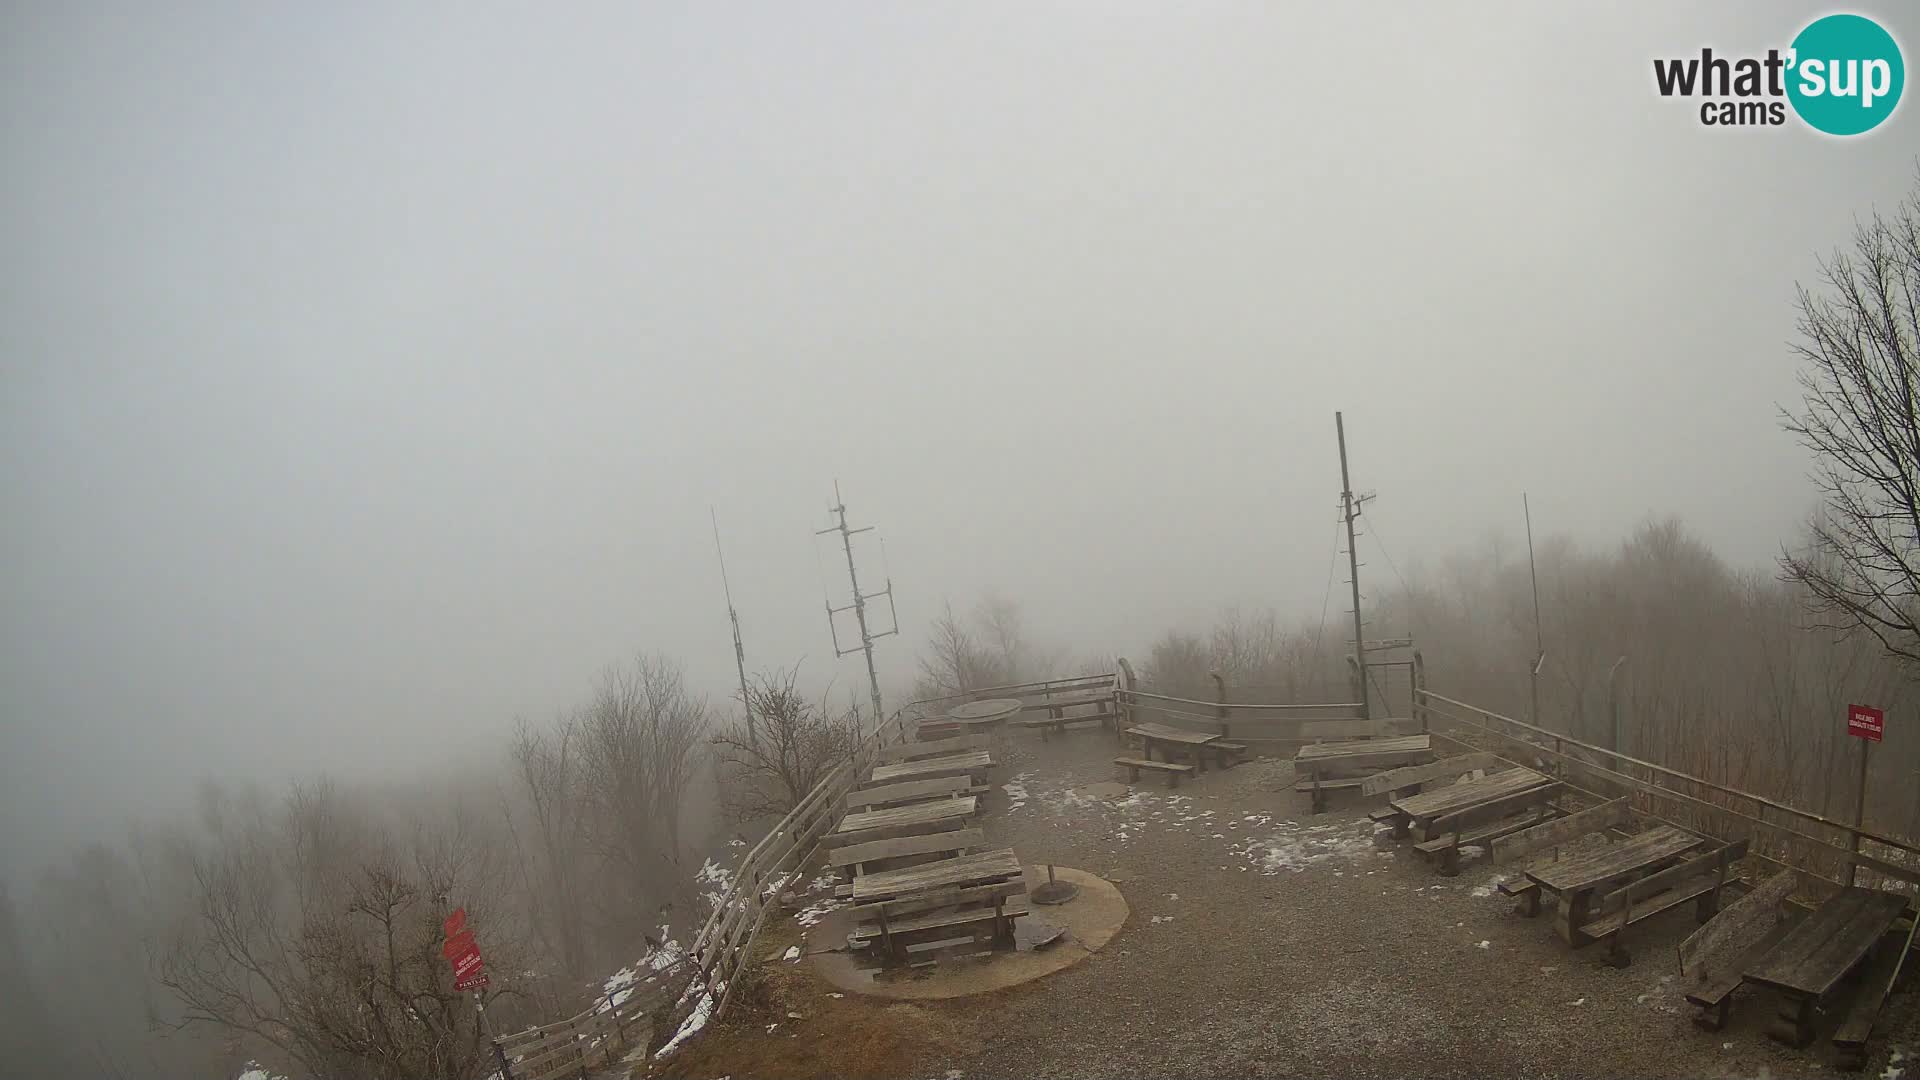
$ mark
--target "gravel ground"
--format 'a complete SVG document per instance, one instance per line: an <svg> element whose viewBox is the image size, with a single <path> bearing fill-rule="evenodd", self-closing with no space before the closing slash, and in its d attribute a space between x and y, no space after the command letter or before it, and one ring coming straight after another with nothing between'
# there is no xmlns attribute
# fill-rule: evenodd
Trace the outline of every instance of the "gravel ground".
<svg viewBox="0 0 1920 1080"><path fill-rule="evenodd" d="M1469 859L1456 879L1438 878L1417 855L1376 841L1359 801L1349 798L1318 819L1290 789L1291 767L1285 761L1258 761L1186 782L1171 793L1150 779L1121 801L1076 795L1071 789L1111 779L1112 738L1086 729L1043 744L1026 732L1013 734L998 751L1005 790L990 795L983 823L992 841L1013 846L1025 862L1057 861L1115 879L1134 911L1108 948L1069 970L990 997L953 1003L954 1019L974 1021L978 1050L919 1071L934 1077L1266 1076L1270 1075L1616 1077L1622 1076L1773 1077L1837 1075L1828 1045L1796 1053L1765 1037L1772 1002L1744 996L1727 1031L1709 1034L1692 1026L1673 949L1694 923L1677 911L1640 924L1633 966L1619 971L1602 963L1598 947L1574 953L1553 934L1548 917L1526 920L1490 887L1499 874L1482 859ZM1920 1020L1909 992L1896 999L1870 1049L1866 1078L1920 1080Z"/></svg>

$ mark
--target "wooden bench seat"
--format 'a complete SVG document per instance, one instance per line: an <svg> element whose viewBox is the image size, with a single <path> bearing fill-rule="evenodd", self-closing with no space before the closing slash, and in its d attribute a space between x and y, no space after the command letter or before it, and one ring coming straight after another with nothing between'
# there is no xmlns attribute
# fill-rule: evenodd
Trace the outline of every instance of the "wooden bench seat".
<svg viewBox="0 0 1920 1080"><path fill-rule="evenodd" d="M1464 847L1473 846L1486 847L1494 840L1551 821L1558 813L1550 807L1539 807L1525 810L1516 816L1505 817L1460 833L1448 832L1417 843L1413 847L1423 855L1439 857L1438 872L1443 876L1454 876L1458 874L1459 850Z"/></svg>
<svg viewBox="0 0 1920 1080"><path fill-rule="evenodd" d="M1399 812L1390 807L1381 807L1368 812L1368 818L1376 824L1390 822L1399 816Z"/></svg>
<svg viewBox="0 0 1920 1080"><path fill-rule="evenodd" d="M1167 787L1176 787L1179 777L1196 772L1196 766L1189 764L1157 761L1143 758L1119 757L1113 759L1113 763L1128 770L1129 782L1139 782L1141 769L1159 771L1167 775Z"/></svg>
<svg viewBox="0 0 1920 1080"><path fill-rule="evenodd" d="M1623 943L1627 927L1688 901L1696 901L1696 921L1704 927L1717 913L1720 894L1728 879L1732 864L1745 856L1750 841L1744 839L1695 856L1630 883L1601 898L1594 909L1600 916L1579 926L1579 935L1591 941L1607 940L1609 963L1618 968L1630 964L1630 954Z"/></svg>
<svg viewBox="0 0 1920 1080"><path fill-rule="evenodd" d="M1015 718L1011 723L1019 728L1040 730L1043 741L1047 741L1053 733L1064 733L1068 725L1087 723L1099 723L1104 727L1119 720L1119 713L1111 711L1101 711L1093 713L1055 717L1049 716Z"/></svg>
<svg viewBox="0 0 1920 1080"><path fill-rule="evenodd" d="M1359 788L1364 784L1366 777L1338 777L1334 778L1322 778L1316 782L1313 778L1298 779L1294 787L1295 792L1311 792L1317 788L1326 789L1336 789Z"/></svg>
<svg viewBox="0 0 1920 1080"><path fill-rule="evenodd" d="M992 905L982 907L946 909L890 921L887 928L889 933L904 934L935 929L946 929L994 919L997 913ZM863 947L882 936L878 921L859 924L849 935L849 942L857 947ZM1018 918L1030 913L1028 896L1020 895L1004 900L998 915L1009 918Z"/></svg>
<svg viewBox="0 0 1920 1080"><path fill-rule="evenodd" d="M1891 997L1903 957L1915 939L1915 926L1909 925L1888 931L1861 967L1858 991L1844 1018L1832 1038L1840 1059L1840 1068L1849 1071L1857 1071L1865 1066L1867 1041L1887 1000Z"/></svg>
<svg viewBox="0 0 1920 1080"><path fill-rule="evenodd" d="M983 830L972 828L874 841L841 847L829 851L829 866L849 874L866 873L869 865L896 859L934 854L950 856L967 853L985 847Z"/></svg>

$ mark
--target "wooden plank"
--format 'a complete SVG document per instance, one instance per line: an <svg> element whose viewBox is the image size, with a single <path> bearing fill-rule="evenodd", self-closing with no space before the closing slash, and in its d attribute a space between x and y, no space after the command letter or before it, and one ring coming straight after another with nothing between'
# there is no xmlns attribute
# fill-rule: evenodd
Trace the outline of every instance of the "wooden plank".
<svg viewBox="0 0 1920 1080"><path fill-rule="evenodd" d="M835 832L844 834L897 825L971 817L977 808L977 799L970 796L846 814Z"/></svg>
<svg viewBox="0 0 1920 1080"><path fill-rule="evenodd" d="M1318 761L1323 759L1385 754L1399 752L1431 751L1431 736L1423 734L1366 740L1354 740L1320 743L1299 747L1293 756L1296 762Z"/></svg>
<svg viewBox="0 0 1920 1080"><path fill-rule="evenodd" d="M1601 888L1614 881L1705 843L1704 839L1670 826L1662 825L1641 834L1588 851L1581 851L1552 862L1530 866L1526 871L1527 876L1548 890L1556 893Z"/></svg>
<svg viewBox="0 0 1920 1080"><path fill-rule="evenodd" d="M1743 839L1734 843L1723 845L1711 851L1684 860L1676 865L1629 883L1601 897L1591 910L1597 913L1611 912L1625 906L1638 906L1641 902L1681 882L1704 875L1713 875L1747 855L1748 841Z"/></svg>
<svg viewBox="0 0 1920 1080"><path fill-rule="evenodd" d="M1190 764L1167 762L1142 758L1116 757L1112 763L1135 768L1147 769L1184 774L1196 771L1196 767Z"/></svg>
<svg viewBox="0 0 1920 1080"><path fill-rule="evenodd" d="M829 854L829 863L833 868L893 858L947 851L959 852L984 846L984 835L981 829L961 829L951 831L875 841L838 848Z"/></svg>
<svg viewBox="0 0 1920 1080"><path fill-rule="evenodd" d="M960 888L938 890L933 892L857 905L847 909L857 918L876 916L883 911L888 919L967 903L986 902L1025 894L1027 889L1023 878Z"/></svg>
<svg viewBox="0 0 1920 1080"><path fill-rule="evenodd" d="M895 934L960 925L995 917L996 913L992 906L947 910L940 909L919 915L905 917L896 921L889 912L888 931ZM1001 914L1010 917L1019 917L1030 913L1030 902L1025 895L1007 897L1001 909ZM857 942L879 937L878 921L860 924L848 936Z"/></svg>
<svg viewBox="0 0 1920 1080"><path fill-rule="evenodd" d="M1431 792L1389 800L1389 805L1414 819L1436 818L1483 802L1513 794L1553 782L1545 775L1526 768L1514 768L1475 780L1465 781Z"/></svg>
<svg viewBox="0 0 1920 1080"><path fill-rule="evenodd" d="M1440 779L1453 779L1478 769L1492 769L1500 760L1494 753L1474 753L1443 759L1433 763L1394 769L1367 777L1361 787L1362 794L1371 796Z"/></svg>
<svg viewBox="0 0 1920 1080"><path fill-rule="evenodd" d="M1522 801L1491 810L1488 817L1454 815L1441 820L1455 824L1445 825L1438 821L1432 826L1436 834L1433 838L1414 844L1415 849L1430 854L1448 847L1484 846L1494 839L1536 825L1552 814L1551 809L1537 806L1525 798L1539 792L1542 799L1551 797L1551 788L1541 788L1520 794ZM1458 831L1462 822L1469 827L1464 833Z"/></svg>
<svg viewBox="0 0 1920 1080"><path fill-rule="evenodd" d="M1304 740L1342 740L1392 736L1405 734L1410 721L1386 719L1364 720L1307 721L1300 725L1300 737Z"/></svg>
<svg viewBox="0 0 1920 1080"><path fill-rule="evenodd" d="M1134 735L1145 739L1189 745L1202 745L1216 741L1223 737L1216 733L1206 733L1190 731L1156 723L1146 723L1127 728L1127 734Z"/></svg>
<svg viewBox="0 0 1920 1080"><path fill-rule="evenodd" d="M1347 777L1323 778L1316 783L1312 777L1297 779L1293 790L1297 792L1311 792L1317 787L1324 790L1360 788L1366 778L1362 777Z"/></svg>
<svg viewBox="0 0 1920 1080"><path fill-rule="evenodd" d="M1796 885L1796 873L1791 869L1783 869L1722 911L1678 945L1679 968L1683 974L1697 975L1728 968L1733 958L1787 920L1785 901Z"/></svg>
<svg viewBox="0 0 1920 1080"><path fill-rule="evenodd" d="M924 758L945 756L960 752L988 748L991 739L985 735L961 735L949 739L889 745L879 749L875 760L883 764Z"/></svg>
<svg viewBox="0 0 1920 1080"><path fill-rule="evenodd" d="M962 774L886 785L847 793L844 801L849 808L882 806L951 796L955 793L968 790L972 785L970 777Z"/></svg>
<svg viewBox="0 0 1920 1080"><path fill-rule="evenodd" d="M1920 919L1902 931L1896 930L1889 932L1869 959L1861 977L1858 993L1847 1015L1834 1035L1832 1042L1843 1051L1857 1058L1871 1034L1878 1017L1898 980L1901 966L1915 940L1915 930L1920 927ZM1854 1068L1865 1062L1849 1062Z"/></svg>
<svg viewBox="0 0 1920 1080"><path fill-rule="evenodd" d="M904 896L943 888L982 883L1001 877L1021 875L1022 871L1018 858L1012 849L1003 848L861 877L854 880L853 897L858 902Z"/></svg>
<svg viewBox="0 0 1920 1080"><path fill-rule="evenodd" d="M875 766L865 786L872 786L952 775L970 775L981 774L994 767L995 763L989 750L979 749L959 753Z"/></svg>
<svg viewBox="0 0 1920 1080"><path fill-rule="evenodd" d="M1678 881L1666 882L1667 888L1655 894L1640 898L1630 907L1620 907L1578 928L1584 937L1598 940L1618 932L1626 925L1638 922L1712 891L1719 884L1713 875L1700 875Z"/></svg>
<svg viewBox="0 0 1920 1080"><path fill-rule="evenodd" d="M1805 919L1760 963L1745 973L1748 980L1816 999L1824 997L1867 952L1903 912L1908 901L1903 895L1847 886Z"/></svg>
<svg viewBox="0 0 1920 1080"><path fill-rule="evenodd" d="M1589 833L1600 832L1610 827L1626 823L1631 817L1630 801L1623 798L1572 814L1552 822L1501 838L1493 843L1490 854L1493 862L1499 864L1544 848L1561 846Z"/></svg>

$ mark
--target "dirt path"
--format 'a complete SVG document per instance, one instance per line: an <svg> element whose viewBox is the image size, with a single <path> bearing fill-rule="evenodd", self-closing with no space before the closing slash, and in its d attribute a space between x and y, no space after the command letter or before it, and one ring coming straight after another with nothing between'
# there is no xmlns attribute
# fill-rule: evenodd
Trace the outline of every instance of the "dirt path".
<svg viewBox="0 0 1920 1080"><path fill-rule="evenodd" d="M1491 888L1497 871L1473 858L1456 879L1439 878L1410 852L1379 848L1364 814L1352 801L1317 819L1291 791L1285 762L1256 762L1168 790L1144 783L1119 802L1075 791L1110 778L1111 737L1089 731L1044 744L1016 734L1003 752L1005 792L994 792L984 823L992 842L1012 845L1026 862L1059 861L1117 881L1134 912L1115 940L1086 962L1037 982L980 998L901 1009L856 998L822 999L797 968L778 973L779 993L835 1013L831 1023L790 1022L785 1051L736 1024L716 1037L711 1051L758 1046L772 1055L700 1054L673 1071L688 1076L846 1075L993 1078L1286 1075L1615 1077L1624 1076L1772 1077L1836 1075L1827 1046L1793 1052L1764 1037L1770 1002L1743 999L1728 1030L1710 1034L1692 1026L1672 950L1693 924L1683 913L1653 920L1634 943L1635 964L1622 971L1603 964L1596 948L1574 953L1554 936L1546 918L1522 919ZM1909 1056L1920 1049L1920 1020L1910 992L1893 1002L1894 1020L1871 1045L1867 1078L1920 1080ZM845 1061L831 1053L849 1023L882 1042ZM811 1039L825 1049L810 1058L801 1050Z"/></svg>

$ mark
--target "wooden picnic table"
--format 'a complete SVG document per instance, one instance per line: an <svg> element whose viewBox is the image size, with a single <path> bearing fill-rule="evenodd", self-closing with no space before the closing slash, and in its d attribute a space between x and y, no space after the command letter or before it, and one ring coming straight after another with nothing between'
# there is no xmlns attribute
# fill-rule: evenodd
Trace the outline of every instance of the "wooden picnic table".
<svg viewBox="0 0 1920 1080"><path fill-rule="evenodd" d="M848 842L887 838L960 827L959 823L973 816L977 803L976 797L969 795L958 798L942 799L845 815L833 835Z"/></svg>
<svg viewBox="0 0 1920 1080"><path fill-rule="evenodd" d="M1143 745L1143 752L1147 760L1152 760L1155 747L1159 747L1165 760L1172 763L1175 750L1193 757L1199 770L1205 772L1204 747L1221 740L1222 736L1216 733L1195 732L1155 722L1150 722L1128 728L1126 733L1141 738Z"/></svg>
<svg viewBox="0 0 1920 1080"><path fill-rule="evenodd" d="M1707 842L1701 837L1669 825L1661 825L1634 836L1581 851L1525 869L1525 876L1541 890L1559 897L1555 928L1570 945L1578 947L1592 942L1579 928L1588 923L1593 897L1604 888L1659 869L1678 856Z"/></svg>
<svg viewBox="0 0 1920 1080"><path fill-rule="evenodd" d="M1846 887L1788 932L1784 938L1742 974L1746 981L1773 988L1789 998L1791 1011L1780 1018L1790 1026L1775 1036L1798 1047L1811 1041L1814 1010L1850 972L1860 965L1907 908L1907 896L1862 887Z"/></svg>
<svg viewBox="0 0 1920 1080"><path fill-rule="evenodd" d="M1431 751L1431 740L1429 734L1416 735L1312 744L1301 747L1295 754L1296 763L1308 763L1330 758L1381 757L1383 761L1362 764L1387 764L1386 757L1412 756Z"/></svg>
<svg viewBox="0 0 1920 1080"><path fill-rule="evenodd" d="M1017 878L1023 873L1018 857L1012 849L1006 848L957 857L896 870L884 871L854 878L851 894L856 904L910 897L919 894Z"/></svg>
<svg viewBox="0 0 1920 1080"><path fill-rule="evenodd" d="M1425 840L1425 830L1439 817L1554 782L1548 777L1531 769L1515 768L1488 775L1479 779L1464 781L1432 791L1389 799L1389 807L1399 815L1394 825L1396 836L1404 836L1410 826L1419 828Z"/></svg>
<svg viewBox="0 0 1920 1080"><path fill-rule="evenodd" d="M954 775L970 775L985 771L995 764L988 750L974 750L944 756L876 766L872 771L869 783L873 785Z"/></svg>

